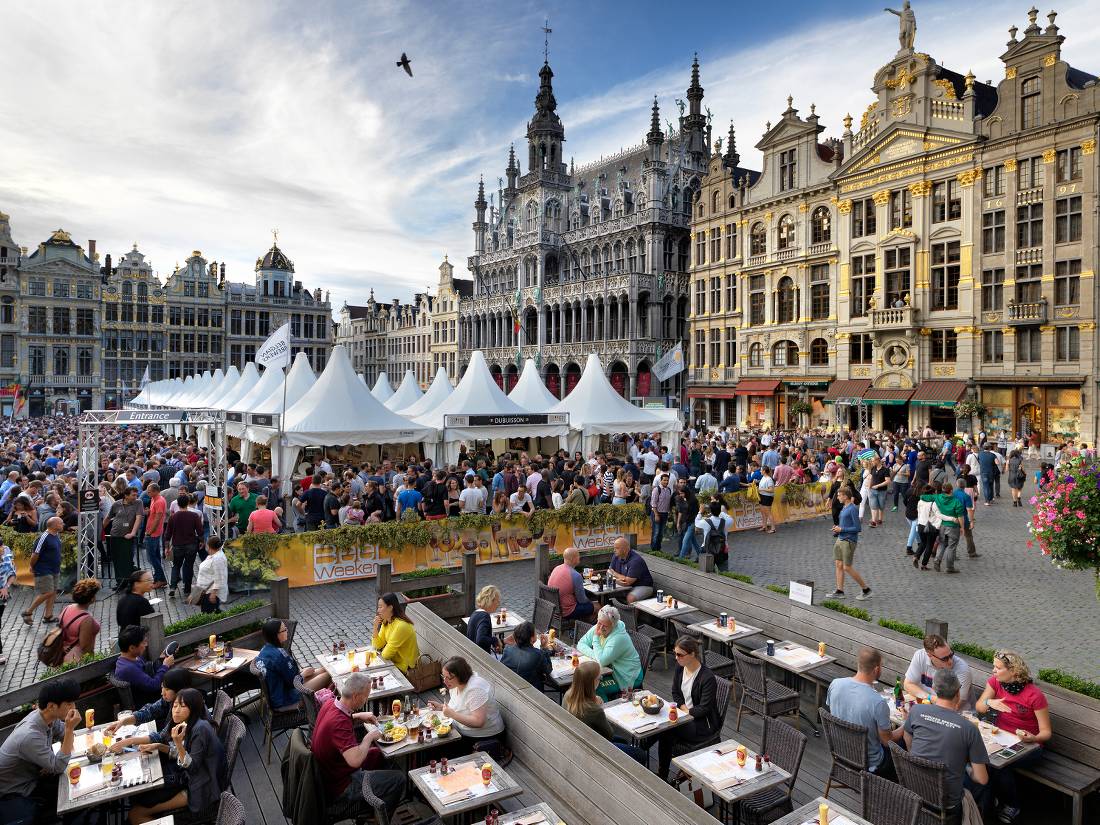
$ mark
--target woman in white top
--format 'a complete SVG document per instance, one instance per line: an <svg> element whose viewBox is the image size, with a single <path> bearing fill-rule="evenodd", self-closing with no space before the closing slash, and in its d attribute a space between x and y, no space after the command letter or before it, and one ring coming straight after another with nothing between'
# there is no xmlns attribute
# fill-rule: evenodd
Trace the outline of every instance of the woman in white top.
<svg viewBox="0 0 1100 825"><path fill-rule="evenodd" d="M761 467L762 477L758 482L759 504L762 520L761 532L775 533L775 525L772 515L771 508L774 500L775 488L776 487L771 467L766 466Z"/></svg>
<svg viewBox="0 0 1100 825"><path fill-rule="evenodd" d="M551 495L552 503L554 509L560 509L563 505L564 501L562 493L564 486L564 481L560 478L556 478L552 484L552 491Z"/></svg>
<svg viewBox="0 0 1100 825"><path fill-rule="evenodd" d="M613 483L613 495L612 504L626 504L626 490L625 471L621 469L617 470L615 479Z"/></svg>
<svg viewBox="0 0 1100 825"><path fill-rule="evenodd" d="M861 500L859 506L859 516L861 521L864 516L871 490L871 484L872 470L870 461L864 460L862 463L862 478L860 490Z"/></svg>
<svg viewBox="0 0 1100 825"><path fill-rule="evenodd" d="M429 701L432 710L441 712L443 716L451 719L461 735L472 739L486 739L498 736L505 730L504 722L497 705L492 685L484 678L474 673L468 662L463 657L452 657L442 665L442 680L449 693L447 704Z"/></svg>
<svg viewBox="0 0 1100 825"><path fill-rule="evenodd" d="M207 588L198 603L203 613L221 612L225 601L229 594L227 561L222 548L223 540L215 535L207 539L206 546L208 556L200 563L195 586L200 589Z"/></svg>

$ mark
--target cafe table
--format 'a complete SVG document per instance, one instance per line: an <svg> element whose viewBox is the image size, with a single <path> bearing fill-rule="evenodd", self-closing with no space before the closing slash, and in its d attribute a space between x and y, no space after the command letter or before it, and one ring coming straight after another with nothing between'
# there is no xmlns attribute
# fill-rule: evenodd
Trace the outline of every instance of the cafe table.
<svg viewBox="0 0 1100 825"><path fill-rule="evenodd" d="M444 819L460 816L474 810L487 807L493 803L521 795L523 790L489 754L477 753L449 760L450 771L445 777L439 773L439 766L433 774L431 767L423 767L412 770L408 774L414 785L437 814ZM486 763L492 766L492 776L489 785L483 785L482 768Z"/></svg>
<svg viewBox="0 0 1100 825"><path fill-rule="evenodd" d="M492 626L492 634L495 636L505 636L511 633L521 624L528 619L510 609L505 608L503 612L501 611L491 614ZM468 627L470 617L465 617L461 620ZM505 617L503 622L499 621L502 615Z"/></svg>
<svg viewBox="0 0 1100 825"><path fill-rule="evenodd" d="M369 698L372 702L385 700L415 692L412 685L402 672L396 666L386 663L384 665L360 671L359 672L368 677L374 679L383 678L383 687L372 687ZM350 675L350 671L343 674L333 678L333 683L341 693L345 683Z"/></svg>
<svg viewBox="0 0 1100 825"><path fill-rule="evenodd" d="M502 815L497 821L497 825L565 825L564 821L553 809L549 804L544 802Z"/></svg>
<svg viewBox="0 0 1100 825"><path fill-rule="evenodd" d="M751 651L751 655L776 666L795 677L804 676L815 669L835 660L833 656L827 654L822 656L816 651L794 642L785 640L774 642L774 655L768 655L766 645ZM815 686L815 709L820 708L821 704L822 681L811 677L809 679ZM814 735L818 736L819 732L812 721L800 711L800 715L810 724ZM798 684L791 684L793 688Z"/></svg>
<svg viewBox="0 0 1100 825"><path fill-rule="evenodd" d="M867 820L830 800L823 797L818 798L786 815L780 819L774 821L771 825L819 825L819 816L820 806L823 802L828 805L829 812L827 825L874 825Z"/></svg>
<svg viewBox="0 0 1100 825"><path fill-rule="evenodd" d="M388 745L377 739L375 743L386 757L394 759L409 759L409 764L416 764L416 755L447 745L461 739L461 735L452 724L447 734L440 736L433 731L432 737L420 743L416 738L416 728L436 717L440 719L444 719L441 713L424 708L420 713L411 715L409 719L400 723L409 730L409 734L405 739ZM377 727L381 728L386 722L393 721L393 716L380 716Z"/></svg>
<svg viewBox="0 0 1100 825"><path fill-rule="evenodd" d="M661 620L661 628L665 634L666 640L674 640L675 636L671 631L671 619L678 616L682 616L696 611L695 607L684 602L673 599L673 606L668 606L668 596L663 600L659 600L655 597L632 603L635 609ZM667 649L661 652L667 664Z"/></svg>
<svg viewBox="0 0 1100 825"><path fill-rule="evenodd" d="M562 693L572 685L575 668L572 664L572 657L575 653L578 657L578 665L585 661L597 661L591 657L580 653L578 649L564 643L558 639L555 644L555 651L551 656L551 680L558 692ZM601 669L601 675L607 675L612 672L611 668L604 665ZM536 638L534 645L537 649L542 649L541 638Z"/></svg>
<svg viewBox="0 0 1100 825"><path fill-rule="evenodd" d="M58 781L57 813L62 815L89 808L110 804L141 793L162 787L164 779L159 755L134 752L112 756L111 761L122 766L122 779L116 786L103 776L103 765L89 763L87 756L70 759L69 766L78 765L81 769L80 778L75 785L70 782L67 768Z"/></svg>
<svg viewBox="0 0 1100 825"><path fill-rule="evenodd" d="M727 625L719 626L716 618L691 624L689 628L710 640L716 641L727 648L732 649L738 640L763 632L761 628L735 621L735 630L730 630Z"/></svg>
<svg viewBox="0 0 1100 825"><path fill-rule="evenodd" d="M763 763L761 772L756 771L756 752L745 744L732 738L715 745L710 745L674 758L672 765L695 779L705 788L711 791L719 801L719 819L724 822L729 818L730 806L748 795L789 782L791 774L773 763ZM740 747L745 747L745 765L738 764L737 752Z"/></svg>
<svg viewBox="0 0 1100 825"><path fill-rule="evenodd" d="M73 748L70 758L76 758L84 756L88 747L92 744L103 741L103 730L114 722L107 722L92 727L75 731ZM131 737L148 735L156 732L155 722L147 722L137 725L127 725L119 727L113 735L113 741ZM56 753L60 750L61 742L54 742L52 750Z"/></svg>
<svg viewBox="0 0 1100 825"><path fill-rule="evenodd" d="M590 579L586 579L584 583L584 588L585 592L591 599L596 601L602 605L607 603L613 598L619 597L629 593L633 588L633 586L621 585L608 585L605 576L601 576L598 580L594 581Z"/></svg>
<svg viewBox="0 0 1100 825"><path fill-rule="evenodd" d="M231 659L217 658L201 659L197 656L191 656L178 663L196 675L209 679L213 682L219 682L224 681L238 674L242 669L246 670L253 660L259 655L259 651L245 648L233 647Z"/></svg>
<svg viewBox="0 0 1100 825"><path fill-rule="evenodd" d="M353 665L357 665L361 671L374 667L384 666L388 663L380 658L377 651L371 646L360 646L337 654L329 652L317 653L316 659L323 669L334 679L345 677L351 672Z"/></svg>
<svg viewBox="0 0 1100 825"><path fill-rule="evenodd" d="M633 699L621 698L603 705L605 715L610 724L630 738L633 743L637 744L658 736L667 731L688 723L691 718L689 713L680 711L675 721L669 720L669 709L672 703L661 698L661 709L653 714L646 713L639 703L647 697L656 695L649 691L639 690L634 693Z"/></svg>

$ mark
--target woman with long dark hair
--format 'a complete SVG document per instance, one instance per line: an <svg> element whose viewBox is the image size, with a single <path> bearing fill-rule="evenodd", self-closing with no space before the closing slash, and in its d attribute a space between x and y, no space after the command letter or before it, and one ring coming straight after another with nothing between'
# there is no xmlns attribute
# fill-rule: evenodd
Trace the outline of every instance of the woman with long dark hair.
<svg viewBox="0 0 1100 825"><path fill-rule="evenodd" d="M400 671L404 672L414 665L419 657L419 652L416 632L412 622L406 615L405 606L395 593L389 592L380 596L377 603L377 610L373 625L372 644L382 658L393 663Z"/></svg>
<svg viewBox="0 0 1100 825"><path fill-rule="evenodd" d="M152 590L154 583L152 573L147 570L135 570L130 576L123 579L118 589L120 594L116 607L116 627L123 628L132 625L140 625L140 618L156 611L146 598L146 594Z"/></svg>
<svg viewBox="0 0 1100 825"><path fill-rule="evenodd" d="M287 642L289 630L284 620L273 618L264 622L260 630L265 642L257 658L263 663L265 680L273 711L285 711L295 709L301 701L301 696L294 686L295 676L301 676L306 686L311 690L316 691L329 686L332 682L329 674L321 668L310 668L301 669L289 650Z"/></svg>

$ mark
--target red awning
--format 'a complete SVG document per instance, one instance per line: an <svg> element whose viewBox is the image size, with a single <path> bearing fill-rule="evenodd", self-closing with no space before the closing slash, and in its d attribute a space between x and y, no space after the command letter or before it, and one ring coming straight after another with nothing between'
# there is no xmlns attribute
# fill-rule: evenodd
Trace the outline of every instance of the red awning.
<svg viewBox="0 0 1100 825"><path fill-rule="evenodd" d="M842 379L833 382L822 399L822 403L835 403L837 399L861 399L866 391L871 387L872 382L868 379Z"/></svg>
<svg viewBox="0 0 1100 825"><path fill-rule="evenodd" d="M735 395L748 396L769 396L774 394L780 383L780 380L765 379L767 380L743 380L738 383L734 389Z"/></svg>
<svg viewBox="0 0 1100 825"><path fill-rule="evenodd" d="M687 389L687 398L712 399L728 399L736 397L735 388L731 386L725 387L695 387Z"/></svg>

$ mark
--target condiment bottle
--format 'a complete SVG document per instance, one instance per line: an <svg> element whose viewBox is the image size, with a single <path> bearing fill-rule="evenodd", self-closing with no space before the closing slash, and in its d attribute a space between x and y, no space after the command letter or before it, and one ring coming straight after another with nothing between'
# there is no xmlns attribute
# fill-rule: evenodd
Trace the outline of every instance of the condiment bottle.
<svg viewBox="0 0 1100 825"><path fill-rule="evenodd" d="M760 773L763 769L762 761L762 757L758 752L755 756L755 770Z"/></svg>

